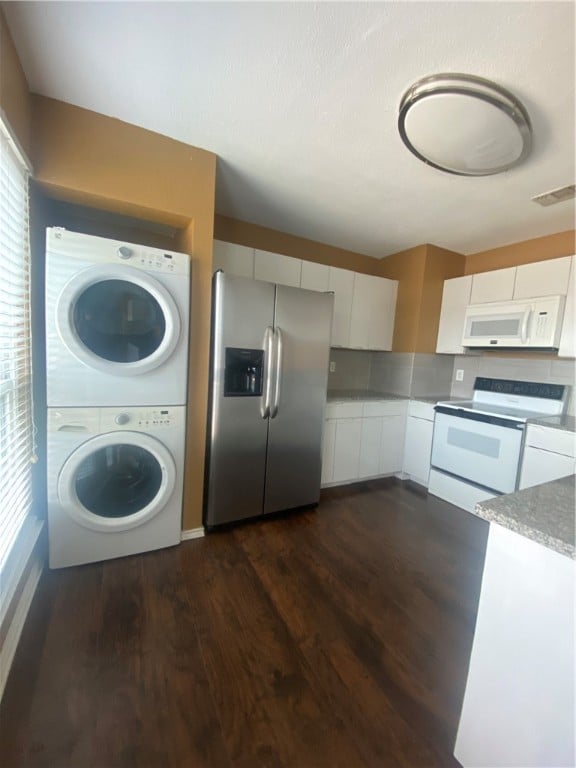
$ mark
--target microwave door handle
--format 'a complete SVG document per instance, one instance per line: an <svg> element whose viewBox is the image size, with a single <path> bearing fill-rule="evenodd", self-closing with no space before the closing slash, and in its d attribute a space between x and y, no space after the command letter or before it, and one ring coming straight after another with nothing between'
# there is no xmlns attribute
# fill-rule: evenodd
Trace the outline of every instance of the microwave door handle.
<svg viewBox="0 0 576 768"><path fill-rule="evenodd" d="M270 412L272 391L272 379L271 375L272 369L273 338L274 334L272 327L268 326L265 331L263 344L264 350L264 370L263 374L264 380L264 392L260 410L262 418L266 419L270 416Z"/></svg>
<svg viewBox="0 0 576 768"><path fill-rule="evenodd" d="M528 324L531 312L531 308L527 308L525 312L522 320L521 331L521 342L526 345L528 338Z"/></svg>
<svg viewBox="0 0 576 768"><path fill-rule="evenodd" d="M279 407L281 388L281 380L283 356L283 337L281 329L277 327L275 332L276 340L276 351L275 382L273 403L271 407L270 418L273 419L277 416Z"/></svg>

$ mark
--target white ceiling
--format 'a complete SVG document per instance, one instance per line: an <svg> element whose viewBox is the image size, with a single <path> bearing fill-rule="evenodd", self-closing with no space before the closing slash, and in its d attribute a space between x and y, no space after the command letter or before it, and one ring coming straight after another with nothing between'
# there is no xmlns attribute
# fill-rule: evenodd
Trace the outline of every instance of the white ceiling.
<svg viewBox="0 0 576 768"><path fill-rule="evenodd" d="M9 2L3 6L32 91L106 114L219 154L216 209L219 213L378 257L425 242L467 253L574 228L574 201L543 209L529 200L534 195L575 182L575 8L573 2L458 2L205 2ZM456 177L423 165L404 148L396 129L398 104L404 91L418 78L440 72L463 72L489 78L512 91L525 104L534 125L534 149L524 165L500 175L480 178Z"/></svg>

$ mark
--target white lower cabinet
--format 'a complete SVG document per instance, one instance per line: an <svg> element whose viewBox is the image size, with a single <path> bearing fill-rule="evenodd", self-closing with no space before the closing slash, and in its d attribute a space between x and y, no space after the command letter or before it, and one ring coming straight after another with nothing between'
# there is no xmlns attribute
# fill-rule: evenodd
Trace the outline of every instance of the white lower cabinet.
<svg viewBox="0 0 576 768"><path fill-rule="evenodd" d="M359 465L362 434L362 418L355 418L353 419L344 419L337 421L336 428L333 475L332 482L342 482L359 478Z"/></svg>
<svg viewBox="0 0 576 768"><path fill-rule="evenodd" d="M415 401L411 401L408 407L408 414L404 447L404 453L403 472L416 482L427 487L429 480L434 420L434 405Z"/></svg>
<svg viewBox="0 0 576 768"><path fill-rule="evenodd" d="M327 405L323 442L322 485L338 484L400 472L402 468L403 445L406 416L406 401L372 401L368 402L354 401L353 402L331 403Z"/></svg>
<svg viewBox="0 0 576 768"><path fill-rule="evenodd" d="M322 462L321 485L323 486L332 482L333 475L336 431L336 425L337 423L335 419L326 419L324 424L322 454Z"/></svg>
<svg viewBox="0 0 576 768"><path fill-rule="evenodd" d="M576 435L571 432L538 425L527 425L525 444L522 461L519 487L522 489L534 486L576 473Z"/></svg>

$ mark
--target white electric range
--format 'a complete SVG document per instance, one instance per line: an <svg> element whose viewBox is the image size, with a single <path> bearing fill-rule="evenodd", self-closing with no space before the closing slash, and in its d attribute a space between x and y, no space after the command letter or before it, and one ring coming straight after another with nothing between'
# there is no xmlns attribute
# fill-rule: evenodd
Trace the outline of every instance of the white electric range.
<svg viewBox="0 0 576 768"><path fill-rule="evenodd" d="M476 504L498 495L514 492L518 486L526 423L530 419L563 414L566 406L567 387L562 385L476 377L472 401L441 402L436 405L429 486L429 492L468 511L474 511Z"/></svg>

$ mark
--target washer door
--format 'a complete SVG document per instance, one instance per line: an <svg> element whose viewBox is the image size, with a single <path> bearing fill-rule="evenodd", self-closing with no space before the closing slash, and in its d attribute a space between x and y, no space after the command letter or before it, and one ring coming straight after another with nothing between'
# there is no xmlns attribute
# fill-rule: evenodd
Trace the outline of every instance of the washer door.
<svg viewBox="0 0 576 768"><path fill-rule="evenodd" d="M58 479L58 496L63 509L78 523L94 531L113 532L125 531L145 523L164 508L174 489L176 480L176 469L171 455L164 445L149 435L128 431L120 431L97 436L83 444L71 454L63 466Z"/></svg>
<svg viewBox="0 0 576 768"><path fill-rule="evenodd" d="M104 265L91 267L75 275L66 285L59 296L56 308L56 323L60 336L70 351L83 363L93 368L114 375L128 376L145 373L164 363L174 351L180 335L181 323L177 307L169 292L154 278L136 269L125 266Z"/></svg>

